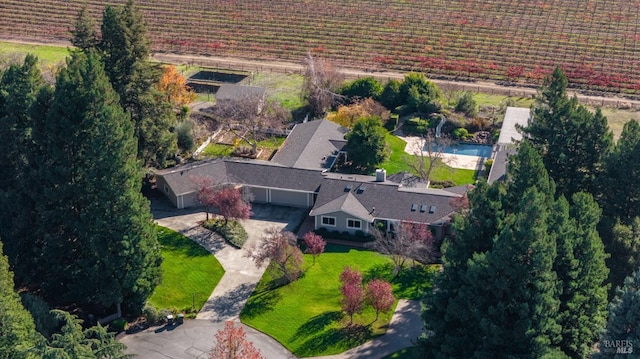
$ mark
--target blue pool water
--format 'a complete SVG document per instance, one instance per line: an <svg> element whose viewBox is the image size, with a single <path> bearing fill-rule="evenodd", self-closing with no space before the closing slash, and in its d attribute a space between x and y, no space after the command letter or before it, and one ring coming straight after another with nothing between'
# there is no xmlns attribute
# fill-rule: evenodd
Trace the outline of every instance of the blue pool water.
<svg viewBox="0 0 640 359"><path fill-rule="evenodd" d="M456 144L446 148L443 152L445 153L452 154L460 155L475 156L487 158L491 157L492 150L492 146L485 145L469 144Z"/></svg>

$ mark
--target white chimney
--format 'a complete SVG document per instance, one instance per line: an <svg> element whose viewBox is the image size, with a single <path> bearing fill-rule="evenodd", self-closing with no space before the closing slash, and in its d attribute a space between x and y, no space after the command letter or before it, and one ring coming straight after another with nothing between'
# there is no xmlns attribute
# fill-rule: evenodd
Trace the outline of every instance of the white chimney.
<svg viewBox="0 0 640 359"><path fill-rule="evenodd" d="M376 169L376 182L385 182L386 180L386 170L384 169Z"/></svg>

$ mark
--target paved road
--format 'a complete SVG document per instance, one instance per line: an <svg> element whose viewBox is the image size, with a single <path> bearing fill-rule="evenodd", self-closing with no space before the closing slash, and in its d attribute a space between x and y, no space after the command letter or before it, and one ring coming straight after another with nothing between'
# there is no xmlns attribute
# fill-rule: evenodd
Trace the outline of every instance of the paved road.
<svg viewBox="0 0 640 359"><path fill-rule="evenodd" d="M245 250L232 248L217 236L201 228L199 223L205 219L204 212L180 211L156 205L154 209L154 216L159 224L177 231L191 238L212 252L221 263L226 272L195 320L188 320L178 326L153 327L138 333L120 336L119 340L128 347L128 352L137 354L137 358L144 359L166 358L181 359L206 358L214 343L214 334L223 327L225 321L230 320L244 327L248 338L262 353L266 359L287 359L295 357L279 343L267 335L239 323L239 314L263 273L265 268L258 268L248 259L243 257ZM341 354L325 357L321 359L378 359L401 349L412 345L412 341L419 335L422 323L419 316L420 304L416 301L400 301L393 317L386 335ZM246 246L259 241L266 229L273 226L290 230L307 214L303 211L297 211L290 208L271 206L254 206L254 216L243 223L249 235Z"/></svg>

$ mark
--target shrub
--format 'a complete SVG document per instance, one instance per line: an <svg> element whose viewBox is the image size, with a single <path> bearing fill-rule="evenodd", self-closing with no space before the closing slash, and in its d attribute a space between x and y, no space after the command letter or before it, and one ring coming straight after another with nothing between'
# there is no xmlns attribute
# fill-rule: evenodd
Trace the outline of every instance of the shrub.
<svg viewBox="0 0 640 359"><path fill-rule="evenodd" d="M180 150L184 152L189 152L193 149L195 144L194 141L191 124L189 121L184 121L176 127L177 137L177 144Z"/></svg>
<svg viewBox="0 0 640 359"><path fill-rule="evenodd" d="M372 76L367 76L347 83L341 88L340 93L348 98L350 102L358 99L371 98L377 100L382 93L383 89L382 85Z"/></svg>
<svg viewBox="0 0 640 359"><path fill-rule="evenodd" d="M128 324L126 320L122 318L119 318L111 322L110 326L113 330L117 332L121 332L125 330L127 325Z"/></svg>
<svg viewBox="0 0 640 359"><path fill-rule="evenodd" d="M469 136L470 135L467 130L468 129L462 128L458 128L453 131L453 137L456 139L462 140L466 140Z"/></svg>
<svg viewBox="0 0 640 359"><path fill-rule="evenodd" d="M203 226L208 229L217 233L221 236L232 245L238 248L242 248L248 237L248 235L246 231L243 227L240 222L233 220L228 221L226 225L223 220L217 219L211 219L204 222Z"/></svg>
<svg viewBox="0 0 640 359"><path fill-rule="evenodd" d="M444 188L455 187L456 185L456 183L454 181L450 180L446 180L442 181L431 181L430 184L430 188Z"/></svg>
<svg viewBox="0 0 640 359"><path fill-rule="evenodd" d="M148 323L153 324L157 323L161 320L161 316L157 309L152 305L147 303L143 309L142 315L145 317Z"/></svg>
<svg viewBox="0 0 640 359"><path fill-rule="evenodd" d="M493 164L493 159L487 159L484 163L485 170L488 174L489 173Z"/></svg>
<svg viewBox="0 0 640 359"><path fill-rule="evenodd" d="M232 154L233 156L244 157L251 157L255 156L251 147L241 145L234 148Z"/></svg>
<svg viewBox="0 0 640 359"><path fill-rule="evenodd" d="M380 103L388 109L394 112L397 107L402 105L403 101L400 97L400 88L401 82L397 80L391 79L386 83L380 96Z"/></svg>
<svg viewBox="0 0 640 359"><path fill-rule="evenodd" d="M389 132L393 131L397 128L399 120L399 115L397 114L391 114L389 119L388 120L384 122L384 126Z"/></svg>
<svg viewBox="0 0 640 359"><path fill-rule="evenodd" d="M59 322L50 312L51 309L47 302L40 298L29 293L24 293L21 297L24 307L28 310L33 318L37 331L45 337L50 338L52 334L58 330Z"/></svg>
<svg viewBox="0 0 640 359"><path fill-rule="evenodd" d="M465 113L466 116L471 117L476 117L478 113L478 106L475 100L471 91L465 91L458 97L457 102L455 109L456 111Z"/></svg>

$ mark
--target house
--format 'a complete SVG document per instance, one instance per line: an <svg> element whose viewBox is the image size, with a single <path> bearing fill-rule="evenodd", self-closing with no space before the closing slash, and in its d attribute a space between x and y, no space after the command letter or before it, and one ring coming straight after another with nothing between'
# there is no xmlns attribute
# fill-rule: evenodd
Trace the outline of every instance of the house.
<svg viewBox="0 0 640 359"><path fill-rule="evenodd" d="M502 179L506 173L508 157L516 153L516 143L522 140L522 134L518 131L517 127L526 127L531 116L531 112L529 108L507 107L503 123L498 141L495 146L493 157L493 163L487 180L489 184Z"/></svg>
<svg viewBox="0 0 640 359"><path fill-rule="evenodd" d="M283 148L275 155L272 161L227 159L220 158L192 163L178 167L163 170L156 172L156 185L177 208L185 208L199 205L196 199L198 190L194 179L207 177L217 184L233 184L242 187L250 196L252 202L307 208L314 229L324 229L332 231L369 234L373 225L382 226L391 232L401 221L428 223L438 239L442 238L445 228L455 210L452 202L466 191L466 187L455 187L451 189L429 189L419 183L409 186L403 181L394 182L387 179L385 169L376 170L376 176L370 176L333 173L327 171L332 165L335 157L343 150L345 129L326 120L321 120L297 125L285 141Z"/></svg>
<svg viewBox="0 0 640 359"><path fill-rule="evenodd" d="M339 155L346 153L344 149L347 142L344 137L348 129L345 128L333 122L323 119L298 124L294 127L277 153L273 156L272 161L288 167L321 170L329 170L334 164Z"/></svg>
<svg viewBox="0 0 640 359"><path fill-rule="evenodd" d="M313 219L315 230L322 228L331 231L348 232L353 235L360 230L364 235L369 233L373 224L377 226L380 222L385 230L392 231L401 222L428 223L438 239L444 235L444 227L449 223L451 215L456 211L451 201L461 196L460 194L439 189L417 188L407 188L398 183L386 181L386 171L378 170L375 176L346 175L334 173L326 173L314 205L309 214Z"/></svg>

